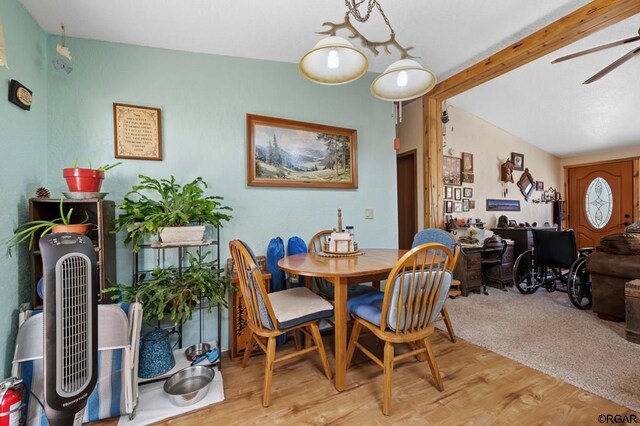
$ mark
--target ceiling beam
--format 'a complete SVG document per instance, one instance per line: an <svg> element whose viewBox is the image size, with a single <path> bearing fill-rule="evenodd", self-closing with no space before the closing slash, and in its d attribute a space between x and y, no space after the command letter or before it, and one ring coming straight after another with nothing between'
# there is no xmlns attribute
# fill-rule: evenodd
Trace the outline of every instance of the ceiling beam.
<svg viewBox="0 0 640 426"><path fill-rule="evenodd" d="M423 119L424 191L425 212L424 227L444 227L444 208L442 166L442 137L441 124L438 118L441 114L443 101L464 92L548 54L629 17L640 13L640 0L595 0L590 3L481 61L437 84L423 99Z"/></svg>

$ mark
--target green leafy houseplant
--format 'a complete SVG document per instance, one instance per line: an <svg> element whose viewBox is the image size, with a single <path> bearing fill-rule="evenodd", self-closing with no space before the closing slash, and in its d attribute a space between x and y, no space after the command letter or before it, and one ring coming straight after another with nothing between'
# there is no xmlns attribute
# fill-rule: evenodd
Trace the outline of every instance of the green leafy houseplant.
<svg viewBox="0 0 640 426"><path fill-rule="evenodd" d="M59 217L51 220L37 220L25 222L17 227L14 231L14 235L7 241L7 250L9 255L11 255L11 249L16 247L25 241L29 240L29 249L32 249L37 236L42 237L53 230L56 226L63 225L73 225L72 220L73 208L70 208L65 214L63 199L60 199L59 210ZM88 215L85 210L85 219L77 224L85 224L88 219ZM77 231L82 233L82 229Z"/></svg>
<svg viewBox="0 0 640 426"><path fill-rule="evenodd" d="M228 221L232 217L223 212L233 210L221 204L222 196L204 196L204 189L209 188L204 180L200 177L182 186L176 182L174 176L169 179L156 179L143 175L139 175L140 183L136 185L124 196L124 200L120 207L123 211L115 222L115 231L126 230L127 234L124 243L133 242L133 252L139 251L139 245L146 236L153 236L165 227L176 226L183 226L196 223L201 224L221 225L223 221Z"/></svg>
<svg viewBox="0 0 640 426"><path fill-rule="evenodd" d="M188 256L189 266L180 273L177 267L164 268L156 267L150 273L150 277L138 282L135 286L129 286L122 284L116 284L102 291L112 293L112 299L127 302L133 302L138 300L144 304L143 316L146 321L161 320L168 313L176 326L192 318L193 311L197 310L201 298L209 300L208 309L209 313L215 303L228 307L225 296L230 287L228 279L221 275L222 269L218 269L215 260L211 261L206 260L210 252L195 255L187 252Z"/></svg>

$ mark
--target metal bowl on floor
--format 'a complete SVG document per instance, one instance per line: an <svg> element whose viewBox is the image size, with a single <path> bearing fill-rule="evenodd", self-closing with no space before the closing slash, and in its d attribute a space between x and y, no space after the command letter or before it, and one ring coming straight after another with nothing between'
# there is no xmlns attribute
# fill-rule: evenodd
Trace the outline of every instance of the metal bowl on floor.
<svg viewBox="0 0 640 426"><path fill-rule="evenodd" d="M211 349L211 345L207 343L198 343L188 347L185 351L185 356L189 361L193 361L197 358L203 355Z"/></svg>
<svg viewBox="0 0 640 426"><path fill-rule="evenodd" d="M192 405L203 399L208 393L212 381L215 375L214 369L202 366L192 366L183 369L172 375L165 383L163 388L165 393L169 396L170 401L175 405L180 407Z"/></svg>

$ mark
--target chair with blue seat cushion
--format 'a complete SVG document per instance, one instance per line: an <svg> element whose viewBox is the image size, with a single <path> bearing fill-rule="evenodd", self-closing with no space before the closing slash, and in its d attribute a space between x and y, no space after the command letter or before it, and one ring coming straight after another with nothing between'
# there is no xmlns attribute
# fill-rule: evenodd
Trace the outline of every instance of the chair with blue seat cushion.
<svg viewBox="0 0 640 426"><path fill-rule="evenodd" d="M347 351L347 364L349 366L356 347L384 369L384 393L382 410L385 415L389 414L390 407L393 369L395 362L416 356L423 361L426 357L438 391L444 390L441 376L428 338L434 331L434 323L440 315L445 303L452 278L450 267L453 260L453 252L442 244L432 243L420 245L412 249L401 258L390 272L384 292L368 296L360 296L361 302L368 297L368 303L360 303L353 306L351 316L354 323ZM380 359L359 342L360 333L363 326L384 342L384 358ZM413 349L398 355L394 355L394 344L407 343Z"/></svg>
<svg viewBox="0 0 640 426"><path fill-rule="evenodd" d="M318 321L333 316L333 305L304 286L267 294L260 269L249 247L240 240L232 240L230 244L230 251L238 272L239 287L246 304L248 325L251 333L246 345L243 362L245 368L256 343L266 353L264 387L262 404L266 408L270 402L270 394L274 363L315 352L319 354L325 375L331 380L331 372L319 330ZM298 331L303 333L314 345L276 359L276 338L290 331Z"/></svg>
<svg viewBox="0 0 640 426"><path fill-rule="evenodd" d="M322 296L332 301L334 298L334 286L330 282L323 278L319 277L312 277L311 279L313 288ZM308 245L308 253L317 253L323 251L324 244L333 231L334 230L324 230L315 234L311 239ZM364 294L378 292L379 289L369 285L361 284L355 284L347 286L347 298L353 298Z"/></svg>
<svg viewBox="0 0 640 426"><path fill-rule="evenodd" d="M414 237L412 247L416 247L419 245L429 243L439 243L444 245L450 249L453 253L453 257L450 269L451 271L455 270L460 252L460 246L450 234L442 229L434 228L427 228L417 233ZM442 315L437 319L444 321L451 340L454 344L456 341L456 337L450 317L446 306L443 306ZM451 287L449 291L448 295L455 298L461 293L459 289L461 284L459 280L455 279L452 279Z"/></svg>

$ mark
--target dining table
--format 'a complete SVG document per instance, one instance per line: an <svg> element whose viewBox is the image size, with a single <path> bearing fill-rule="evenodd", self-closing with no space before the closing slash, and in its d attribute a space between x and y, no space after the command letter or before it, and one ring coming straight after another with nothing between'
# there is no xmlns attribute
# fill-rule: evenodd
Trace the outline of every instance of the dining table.
<svg viewBox="0 0 640 426"><path fill-rule="evenodd" d="M380 280L385 280L393 267L397 262L407 251L402 249L361 249L359 254L351 256L328 256L323 253L304 253L284 257L277 264L283 271L305 277L316 277L323 278L334 286L335 360L335 386L338 391L344 391L346 384L347 322L347 286L355 284L371 282L379 286ZM310 280L305 279L305 285L310 286Z"/></svg>

